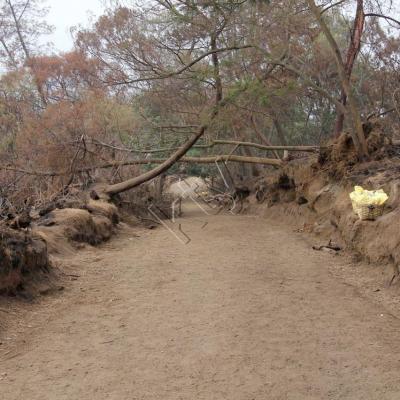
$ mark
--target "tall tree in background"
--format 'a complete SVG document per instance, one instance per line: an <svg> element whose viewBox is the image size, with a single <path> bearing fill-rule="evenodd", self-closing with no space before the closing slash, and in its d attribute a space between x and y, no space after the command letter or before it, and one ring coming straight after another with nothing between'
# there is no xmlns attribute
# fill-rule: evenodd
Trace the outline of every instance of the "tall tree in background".
<svg viewBox="0 0 400 400"><path fill-rule="evenodd" d="M361 45L361 40L364 30L365 21L364 2L363 0L357 0L357 6L350 37L350 41L346 56L344 67L348 80L350 81L354 65L357 57L360 51ZM339 108L337 111L337 116L335 124L335 135L337 136L342 132L345 115ZM340 101L345 107L347 100L347 95L342 87Z"/></svg>
<svg viewBox="0 0 400 400"><path fill-rule="evenodd" d="M343 60L342 55L337 43L322 14L322 9L317 6L314 0L306 0L321 29L326 38L335 59L341 86L344 93L348 100L349 117L351 117L352 125L352 136L354 144L358 154L361 158L369 155L362 124L361 117L353 91L350 80L349 72L346 69L346 65ZM361 7L362 5L362 0L358 0L361 1Z"/></svg>
<svg viewBox="0 0 400 400"><path fill-rule="evenodd" d="M32 74L42 105L46 105L47 101L43 89L37 77L38 72L35 68L32 62L33 58L40 52L39 40L42 35L48 34L53 30L44 20L48 10L43 6L43 1L39 0L2 0L2 4L0 10L0 42L2 50L0 52L1 59L0 62L14 69L24 66L28 68Z"/></svg>

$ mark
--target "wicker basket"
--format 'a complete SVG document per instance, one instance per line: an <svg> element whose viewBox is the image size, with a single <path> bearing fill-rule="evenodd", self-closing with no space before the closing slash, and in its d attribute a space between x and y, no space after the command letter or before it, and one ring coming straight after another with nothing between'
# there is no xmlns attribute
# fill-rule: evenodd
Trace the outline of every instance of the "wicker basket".
<svg viewBox="0 0 400 400"><path fill-rule="evenodd" d="M375 220L375 219L383 214L384 206L385 205L375 205L369 204L361 205L357 204L353 201L352 200L352 204L354 212L358 215L361 220Z"/></svg>

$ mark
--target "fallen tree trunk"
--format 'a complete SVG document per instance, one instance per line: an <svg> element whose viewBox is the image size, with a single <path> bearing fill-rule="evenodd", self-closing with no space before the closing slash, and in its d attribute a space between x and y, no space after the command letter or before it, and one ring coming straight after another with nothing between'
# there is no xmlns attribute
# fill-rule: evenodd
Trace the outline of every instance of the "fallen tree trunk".
<svg viewBox="0 0 400 400"><path fill-rule="evenodd" d="M281 160L261 157L253 157L234 155L217 155L219 156L197 157L181 157L177 162L207 164L226 161L228 161L255 164L270 165L280 167L283 163ZM160 164L164 165L169 159L154 158L150 159L146 159L123 161L115 161L107 163L84 168L78 169L75 171L76 173L89 172L98 169L105 169L109 168L133 165L137 165ZM0 169L15 171L30 175L45 176L51 176L51 177L67 175L70 172L52 172L30 171L22 169L10 167L11 166L0 166ZM159 170L159 167L148 172ZM110 187L115 186L120 184L110 185ZM138 178L146 174L136 177Z"/></svg>
<svg viewBox="0 0 400 400"><path fill-rule="evenodd" d="M275 159L259 157L255 157L235 155L216 155L218 156L196 157L192 157L186 156L181 158L178 162L189 163L196 163L205 164L218 162L223 161L229 161L247 163L261 164L270 165L281 166L283 161ZM108 168L113 166L130 165L144 164L161 163L165 161L165 159L159 159L155 159L133 160L129 161L119 162L118 161L106 164L92 168Z"/></svg>
<svg viewBox="0 0 400 400"><path fill-rule="evenodd" d="M223 145L230 144L238 146L254 147L263 150L271 151L282 150L286 150L296 152L317 152L322 146L294 146L286 145L282 146L278 145L270 145L272 144L265 145L257 143L251 142L240 141L230 140L212 140L210 143L206 144L193 145L192 148L199 149L208 149L213 147L217 145ZM180 147L165 148L157 149L141 150L137 150L121 147L110 145L110 144L101 142L96 140L92 142L98 145L125 152L146 154L159 153L178 150Z"/></svg>
<svg viewBox="0 0 400 400"><path fill-rule="evenodd" d="M176 162L187 163L210 164L220 162L227 162L227 161L244 163L268 165L279 167L283 165L282 160L266 158L258 157L253 157L234 155L217 155L219 156L197 157L182 157ZM121 162L117 161L78 170L77 172L87 172L96 169L102 169L125 166L134 165L159 164L163 165L169 159L163 159L156 158L152 159L148 159L124 161ZM121 184L110 185L105 191L108 194L113 194L121 192L120 188ZM121 191L129 190L129 188ZM156 170L156 168L149 172ZM115 193L114 190L118 190Z"/></svg>
<svg viewBox="0 0 400 400"><path fill-rule="evenodd" d="M256 148L264 150L285 150L289 151L310 152L317 152L320 148L320 146L290 146L286 145L282 146L266 145L250 142L244 142L229 140L214 140L213 143L216 144L231 144L241 146L247 146Z"/></svg>
<svg viewBox="0 0 400 400"><path fill-rule="evenodd" d="M110 185L105 189L105 194L111 195L123 192L133 188L143 183L156 177L160 174L166 171L173 165L181 159L186 153L197 141L204 133L208 125L204 125L200 127L199 131L192 135L190 139L186 142L170 157L162 161L159 166L145 173L138 176L116 184ZM217 111L215 110L212 118L216 116Z"/></svg>

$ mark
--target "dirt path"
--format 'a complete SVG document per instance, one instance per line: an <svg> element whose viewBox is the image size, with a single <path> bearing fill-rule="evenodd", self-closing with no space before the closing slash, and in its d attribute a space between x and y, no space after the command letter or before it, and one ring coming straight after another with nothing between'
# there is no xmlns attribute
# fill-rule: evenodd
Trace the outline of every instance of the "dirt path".
<svg viewBox="0 0 400 400"><path fill-rule="evenodd" d="M34 306L23 322L28 328L11 342L2 345L0 359L0 398L6 400L84 400L95 399L131 400L135 399L186 400L269 400L282 399L398 400L400 396L400 321L380 306L362 297L358 291L329 272L330 265L341 262L340 258L312 251L300 236L284 227L255 217L241 216L223 216L205 217L200 214L185 218L183 227L193 241L184 246L166 230L141 231L138 237L128 230L99 249L82 251L72 259L71 273L81 275L63 293Z"/></svg>

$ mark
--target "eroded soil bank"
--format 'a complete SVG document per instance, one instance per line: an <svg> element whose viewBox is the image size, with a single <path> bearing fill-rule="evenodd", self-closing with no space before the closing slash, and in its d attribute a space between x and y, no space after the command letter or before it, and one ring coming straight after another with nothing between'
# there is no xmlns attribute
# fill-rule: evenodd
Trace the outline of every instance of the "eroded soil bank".
<svg viewBox="0 0 400 400"><path fill-rule="evenodd" d="M40 304L26 304L26 312L11 320L12 326L1 329L0 364L0 388L3 399L57 400L84 399L230 399L294 399L381 400L398 399L400 388L398 377L400 344L397 338L400 326L395 287L385 289L383 280L378 280L371 266L351 263L346 257L312 250L313 239L276 220L247 215L227 215L207 216L191 207L180 221L184 231L192 240L185 246L166 229L143 230L124 228L109 242L95 249L85 249L69 259L65 271L72 281L66 281L63 294L40 299ZM1 307L12 314L14 305L2 299ZM170 226L179 237L177 227Z"/></svg>
<svg viewBox="0 0 400 400"><path fill-rule="evenodd" d="M375 125L368 134L367 141L370 152L370 160L363 162L358 161L349 135L344 133L316 156L290 161L280 171L273 171L258 179L254 186L254 193L249 197L247 209L262 216L284 220L289 224L294 225L303 232L312 232L324 239L326 243L333 241L341 247L351 251L360 259L380 265L384 270L388 265L393 281L399 279L400 251L400 230L398 222L400 215L400 147L380 132L379 125ZM353 211L349 195L356 184L370 190L383 189L389 196L383 215L373 221L361 221Z"/></svg>

